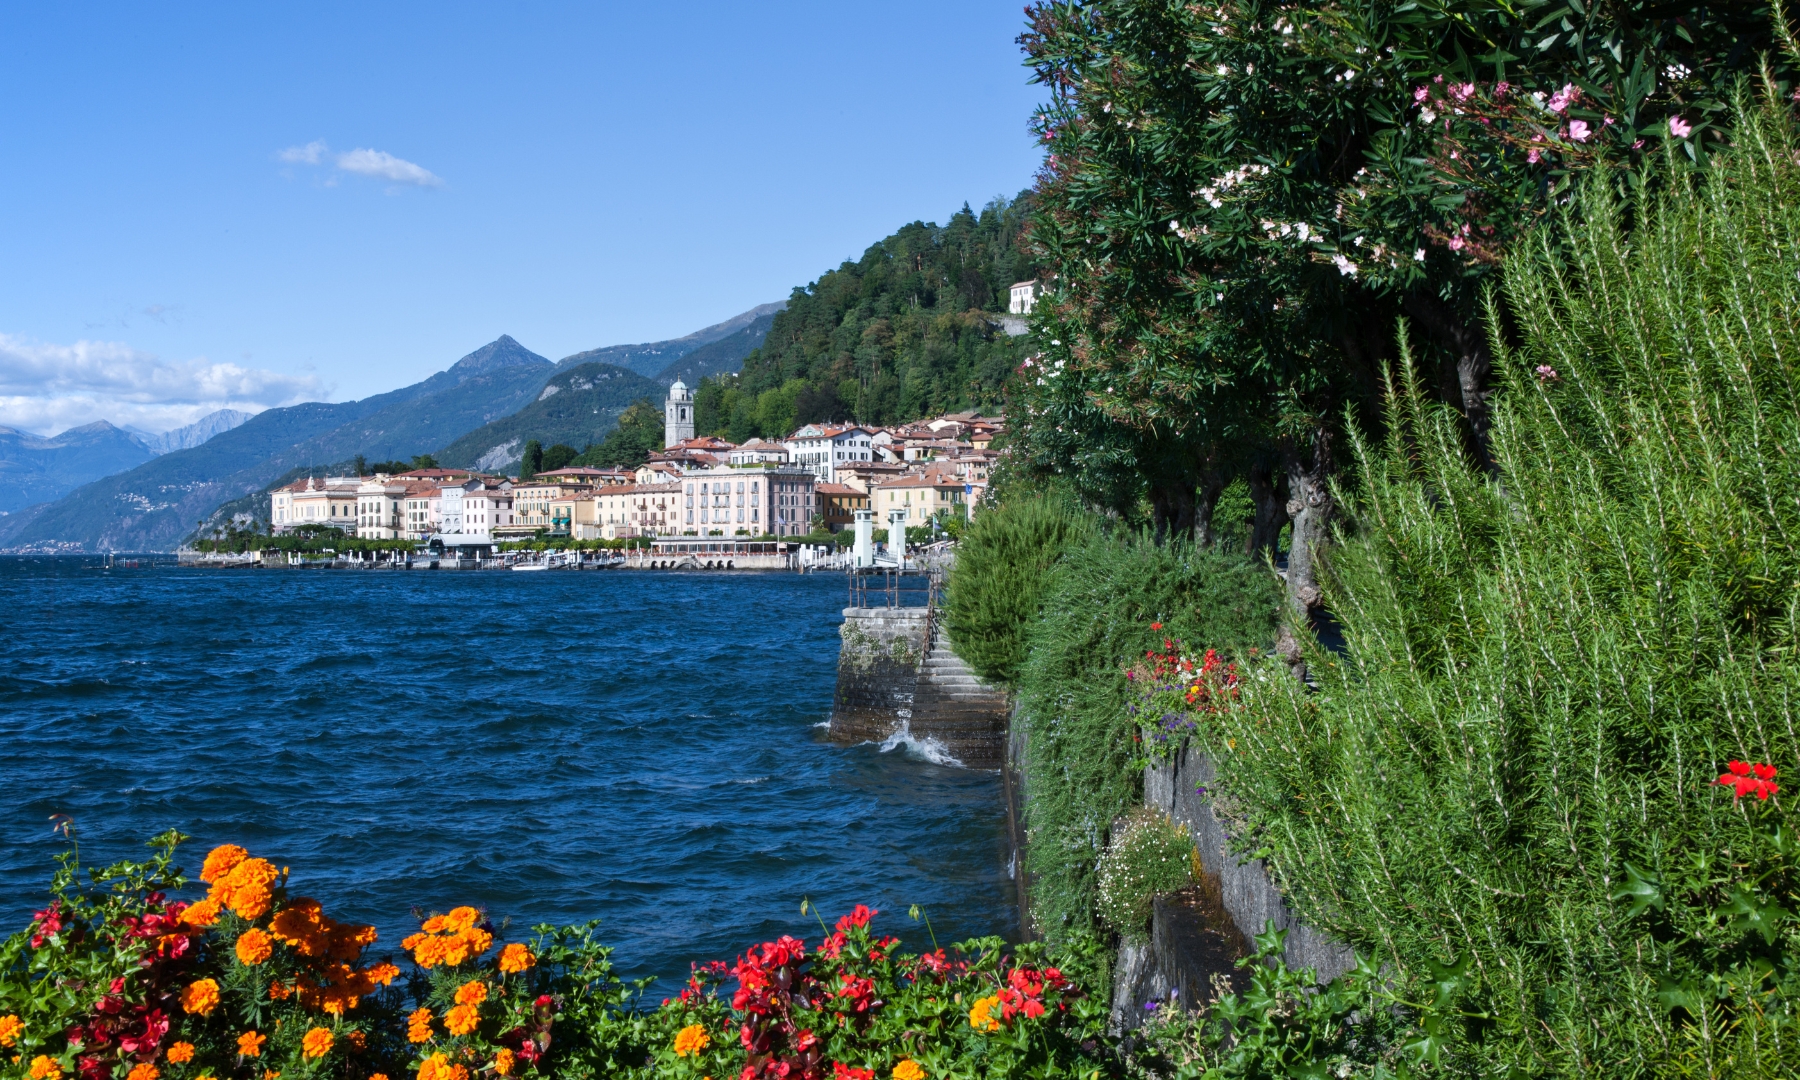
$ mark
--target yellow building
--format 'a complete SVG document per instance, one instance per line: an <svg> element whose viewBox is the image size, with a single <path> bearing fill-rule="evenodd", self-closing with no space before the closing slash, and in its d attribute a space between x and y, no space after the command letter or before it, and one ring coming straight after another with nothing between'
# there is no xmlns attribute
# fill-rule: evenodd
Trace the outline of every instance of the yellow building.
<svg viewBox="0 0 1800 1080"><path fill-rule="evenodd" d="M905 510L907 527L923 526L939 513L967 518L967 499L964 482L939 474L908 476L874 485L870 492L878 526L886 525L891 511L898 509Z"/></svg>

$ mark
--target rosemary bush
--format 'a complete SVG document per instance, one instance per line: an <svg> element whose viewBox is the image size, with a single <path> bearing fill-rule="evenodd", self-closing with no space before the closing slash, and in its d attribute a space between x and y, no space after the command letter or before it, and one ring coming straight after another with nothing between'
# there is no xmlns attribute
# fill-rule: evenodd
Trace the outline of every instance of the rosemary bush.
<svg viewBox="0 0 1800 1080"><path fill-rule="evenodd" d="M1023 659L1026 628L1037 617L1049 571L1065 550L1085 544L1095 532L1091 521L1055 494L1023 493L997 507L979 512L958 547L957 563L949 578L946 626L958 654L980 676L996 683L1016 683Z"/></svg>
<svg viewBox="0 0 1800 1080"><path fill-rule="evenodd" d="M1405 370L1391 387L1386 441L1355 444L1360 484L1347 498L1357 530L1331 558L1327 601L1344 622L1347 656L1311 655L1312 693L1269 664L1251 665L1239 707L1221 714L1209 738L1289 897L1307 920L1345 938L1414 991L1418 1058L1466 1075L1794 1075L1800 1068L1799 848L1785 799L1742 798L1716 781L1731 760L1793 767L1800 636L1800 144L1782 102L1738 106L1737 143L1701 181L1669 167L1656 190L1623 204L1596 181L1510 261L1503 276L1517 340L1494 339L1503 386L1494 416L1495 477L1470 464L1452 417L1428 403Z"/></svg>

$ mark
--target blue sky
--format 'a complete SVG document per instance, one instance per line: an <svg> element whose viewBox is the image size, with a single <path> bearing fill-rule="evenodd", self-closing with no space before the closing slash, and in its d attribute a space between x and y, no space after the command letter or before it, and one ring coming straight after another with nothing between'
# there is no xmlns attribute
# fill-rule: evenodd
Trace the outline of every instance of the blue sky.
<svg viewBox="0 0 1800 1080"><path fill-rule="evenodd" d="M1027 188L1039 160L1027 123L1040 94L1019 62L1020 0L838 3L7 5L0 13L0 320L0 424L47 432L102 418L159 431L226 404L255 409L296 400L356 398L419 380L504 332L552 360L587 347L671 338L780 297L910 220L942 221L959 207Z"/></svg>

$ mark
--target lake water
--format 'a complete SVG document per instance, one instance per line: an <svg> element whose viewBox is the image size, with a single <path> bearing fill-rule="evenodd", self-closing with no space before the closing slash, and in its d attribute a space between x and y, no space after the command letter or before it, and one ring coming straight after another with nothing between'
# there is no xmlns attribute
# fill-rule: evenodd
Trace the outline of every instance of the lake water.
<svg viewBox="0 0 1800 1080"><path fill-rule="evenodd" d="M8 653L0 691L0 926L11 933L41 904L61 838L50 833L51 814L73 815L88 865L142 853L142 840L171 826L193 836L181 859L192 875L211 846L233 841L292 870L292 889L323 901L330 915L375 923L385 949L416 927L413 912L472 902L517 925L597 919L622 971L680 981L692 960L728 958L755 941L819 928L799 907L809 895L830 915L865 902L888 913L877 924L918 944L925 936L904 915L910 903L927 907L940 940L1017 931L999 776L931 763L907 750L825 743L846 582L838 575L610 571L531 573L103 569L95 558L0 558L0 618Z"/></svg>

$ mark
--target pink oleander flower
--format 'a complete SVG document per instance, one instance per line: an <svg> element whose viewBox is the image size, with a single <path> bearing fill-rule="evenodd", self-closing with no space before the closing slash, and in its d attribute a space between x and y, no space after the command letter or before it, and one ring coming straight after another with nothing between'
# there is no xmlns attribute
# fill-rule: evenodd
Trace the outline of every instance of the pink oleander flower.
<svg viewBox="0 0 1800 1080"><path fill-rule="evenodd" d="M1580 98L1580 91L1571 84L1566 84L1546 102L1546 108L1553 113L1560 114L1564 112Z"/></svg>
<svg viewBox="0 0 1800 1080"><path fill-rule="evenodd" d="M1429 92L1425 86L1421 86L1416 88L1413 94L1413 100L1416 102L1423 102L1427 99Z"/></svg>
<svg viewBox="0 0 1800 1080"><path fill-rule="evenodd" d="M1575 142L1585 142L1591 135L1590 125L1583 121L1575 120L1570 122L1568 129L1568 137Z"/></svg>
<svg viewBox="0 0 1800 1080"><path fill-rule="evenodd" d="M1535 148L1528 151L1527 159L1529 163L1535 164L1541 162L1541 153Z"/></svg>
<svg viewBox="0 0 1800 1080"><path fill-rule="evenodd" d="M1670 116L1669 121L1669 128L1672 136L1685 139L1691 135L1693 126L1678 116Z"/></svg>
<svg viewBox="0 0 1800 1080"><path fill-rule="evenodd" d="M1541 383L1545 383L1559 381L1560 377L1554 368L1548 365L1538 365L1535 369L1536 376Z"/></svg>

